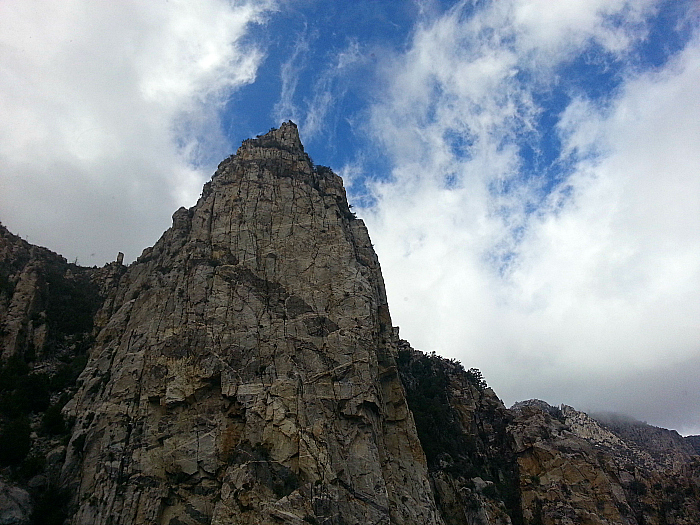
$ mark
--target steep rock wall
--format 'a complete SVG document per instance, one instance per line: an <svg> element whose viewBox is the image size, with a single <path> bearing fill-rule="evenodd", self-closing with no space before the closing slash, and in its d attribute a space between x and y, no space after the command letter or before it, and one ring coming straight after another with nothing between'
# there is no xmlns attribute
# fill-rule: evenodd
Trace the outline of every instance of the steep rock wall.
<svg viewBox="0 0 700 525"><path fill-rule="evenodd" d="M17 525L61 523L68 512L68 496L60 487L60 474L70 422L61 416L61 410L76 390L76 380L87 360L86 352L92 344L95 325L95 314L102 304L104 296L125 269L121 264L112 263L100 269L79 267L47 249L29 244L0 225L0 523Z"/></svg>
<svg viewBox="0 0 700 525"><path fill-rule="evenodd" d="M419 436L427 457L430 477L439 511L447 525L469 524L474 525L522 525L517 467L513 440L507 431L512 415L485 382L477 369L465 370L460 363L444 359L434 354L429 355L414 349L405 341L400 341L398 359L400 375L406 389L409 406L414 415Z"/></svg>
<svg viewBox="0 0 700 525"><path fill-rule="evenodd" d="M396 349L379 265L364 224L349 211L341 179L326 168L314 167L303 150L294 124L288 123L262 137L245 141L236 155L222 162L195 207L175 212L172 227L128 269L98 315L103 325L81 379L82 387L63 411L76 420L63 472L75 496L74 524L121 524L158 523L174 525L206 523L439 523L429 484L425 460L395 367Z"/></svg>

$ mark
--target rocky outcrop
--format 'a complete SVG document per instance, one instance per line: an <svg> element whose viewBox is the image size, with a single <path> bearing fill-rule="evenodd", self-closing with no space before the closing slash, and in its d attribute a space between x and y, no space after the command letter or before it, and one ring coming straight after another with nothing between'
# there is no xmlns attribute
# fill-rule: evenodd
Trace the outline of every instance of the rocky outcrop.
<svg viewBox="0 0 700 525"><path fill-rule="evenodd" d="M573 430L562 410L551 407L545 409L539 404L521 404L514 407L515 417L509 429L515 440L523 515L525 523L558 524L631 524L635 522L616 471L612 466L609 458L599 453L593 443L577 434L576 422ZM622 442L614 436L592 429L585 432L604 442L622 446Z"/></svg>
<svg viewBox="0 0 700 525"><path fill-rule="evenodd" d="M66 494L60 489L60 466L65 448L62 443L71 424L62 417L61 410L76 390L76 380L86 363L86 351L92 345L95 315L107 290L125 268L114 264L101 268L83 268L44 248L34 246L12 234L0 224L0 370L0 483L3 495L0 499L0 523L60 523L68 510Z"/></svg>
<svg viewBox="0 0 700 525"><path fill-rule="evenodd" d="M700 458L687 449L682 439L673 432L639 423L634 425L634 431L602 423L586 414L564 405L557 408L537 400L517 404L513 407L514 419L508 431L515 437L523 515L525 523L560 524L568 523L658 525L669 523L688 524L700 522Z"/></svg>
<svg viewBox="0 0 700 525"><path fill-rule="evenodd" d="M90 353L90 361L80 378L81 388L63 412L76 421L63 472L75 497L74 523L160 523L176 525L206 523L439 523L423 454L396 370L396 349L379 265L364 224L349 211L341 179L328 169L314 166L302 148L295 124L288 123L260 138L245 141L236 155L222 162L195 207L175 212L172 227L128 269L98 315L104 324Z"/></svg>
<svg viewBox="0 0 700 525"><path fill-rule="evenodd" d="M511 436L506 432L512 416L497 396L486 384L478 370L465 370L458 362L446 360L434 354L428 355L414 349L405 341L400 341L398 362L401 378L405 387L409 406L415 417L418 434L427 457L431 482L440 513L446 524L505 525L522 523L518 494L517 467Z"/></svg>
<svg viewBox="0 0 700 525"><path fill-rule="evenodd" d="M81 340L89 338L92 333L94 316L102 303L101 288L107 281L106 277L112 267L108 266L103 269L84 268L67 262L64 258L44 248L34 246L12 234L0 223L0 348L4 362L15 355L29 362L44 360L72 350L71 345L87 343Z"/></svg>

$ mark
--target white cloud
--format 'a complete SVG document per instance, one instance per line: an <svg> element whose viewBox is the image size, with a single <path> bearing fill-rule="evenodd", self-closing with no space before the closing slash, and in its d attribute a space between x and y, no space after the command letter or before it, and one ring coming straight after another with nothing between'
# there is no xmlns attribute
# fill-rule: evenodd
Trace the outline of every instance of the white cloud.
<svg viewBox="0 0 700 525"><path fill-rule="evenodd" d="M281 65L280 71L280 75L282 83L281 88L280 99L275 105L273 112L277 121L293 120L296 121L299 119L299 110L294 101L301 72L307 67L307 58L310 48L310 39L314 39L318 37L305 34L299 36L290 57Z"/></svg>
<svg viewBox="0 0 700 525"><path fill-rule="evenodd" d="M257 47L243 42L250 24L263 21L264 13L273 8L272 2L242 2L234 4L221 0L194 2L96 2L79 1L51 2L34 0L3 2L0 6L0 169L2 221L15 232L86 264L101 264L115 257L117 249L125 252L128 261L153 242L168 225L171 212L181 204L192 205L203 182L228 148L220 133L217 113L230 90L253 81L262 56Z"/></svg>
<svg viewBox="0 0 700 525"><path fill-rule="evenodd" d="M372 110L372 133L391 155L395 166L392 180L375 185L376 206L363 210L383 267L394 321L416 347L461 359L466 367L477 366L507 403L532 396L585 409L623 410L650 423L700 428L700 381L685 373L688 363L697 363L700 353L700 236L700 41L696 38L663 70L651 73L621 72L626 80L605 109L579 94L562 114L559 128L571 173L542 204L538 180L522 179L517 143L535 132L535 93L557 83L557 68L596 45L622 58L646 35L645 17L654 12L654 2L546 2L495 2L467 17L461 6L418 28L409 51L386 66L386 95ZM521 71L538 82L522 82ZM683 376L683 395L674 382Z"/></svg>
<svg viewBox="0 0 700 525"><path fill-rule="evenodd" d="M561 59L563 54L580 50L589 41L593 41L607 51L614 53L626 53L634 41L645 36L645 19L653 13L658 2L654 0L572 0L565 2L549 2L545 0L518 0L504 3L504 9L512 10L513 24L519 33L517 47L524 51L536 51L544 54L551 59Z"/></svg>
<svg viewBox="0 0 700 525"><path fill-rule="evenodd" d="M301 135L308 141L312 141L330 129L334 129L335 121L338 117L338 101L343 99L347 92L352 73L368 62L357 40L349 40L346 46L339 51L330 50L324 58L322 67L309 73L311 88L305 92L306 96L297 94L297 89L300 79L310 65L310 42L317 40L321 37L318 31L314 31L309 34L300 35L289 58L281 65L280 74L282 82L280 97L273 110L273 115L277 121L292 119L299 125Z"/></svg>
<svg viewBox="0 0 700 525"><path fill-rule="evenodd" d="M306 112L300 126L300 131L305 137L314 138L324 131L334 128L334 122L329 122L337 118L331 111L346 94L348 89L348 80L352 71L362 64L365 60L360 49L359 43L355 40L350 40L345 47L339 51L330 53L327 67L314 79L313 96L305 101Z"/></svg>

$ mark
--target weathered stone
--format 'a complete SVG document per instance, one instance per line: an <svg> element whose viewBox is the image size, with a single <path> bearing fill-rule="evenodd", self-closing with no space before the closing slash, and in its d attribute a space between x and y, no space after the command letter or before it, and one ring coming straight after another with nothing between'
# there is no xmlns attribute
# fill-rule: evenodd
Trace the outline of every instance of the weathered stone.
<svg viewBox="0 0 700 525"><path fill-rule="evenodd" d="M328 170L316 170L304 152L294 124L288 123L264 136L244 142L237 155L223 161L195 207L173 214L173 227L129 269L105 303L105 323L81 379L84 385L64 411L78 423L71 443L85 441L81 450L69 452L63 474L75 479L76 523L143 523L138 516L151 516L161 523L193 523L209 518L215 523L317 522L322 523L439 523L425 463L395 367L396 349L380 269L363 222L350 214L340 178ZM136 495L136 480L146 478L152 486ZM203 483L210 487L209 496L201 496Z"/></svg>
<svg viewBox="0 0 700 525"><path fill-rule="evenodd" d="M564 405L556 409L540 401L531 401L514 406L515 419L509 429L515 439L518 462L523 515L525 519L549 525L564 523L659 525L666 523L688 524L700 522L700 508L696 505L700 497L700 460L677 434L637 422L631 431L605 425L586 414ZM630 433L636 437L636 442L630 438ZM660 439L665 445L659 446Z"/></svg>
<svg viewBox="0 0 700 525"><path fill-rule="evenodd" d="M31 498L28 492L19 487L10 485L0 480L0 525L26 525L30 523L32 507L31 502Z"/></svg>

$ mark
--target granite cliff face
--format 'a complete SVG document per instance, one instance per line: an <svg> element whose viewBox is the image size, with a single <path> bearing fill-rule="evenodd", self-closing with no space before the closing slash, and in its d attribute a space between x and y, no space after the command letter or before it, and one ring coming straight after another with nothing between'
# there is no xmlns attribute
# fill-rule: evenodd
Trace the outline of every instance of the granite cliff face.
<svg viewBox="0 0 700 525"><path fill-rule="evenodd" d="M598 421L569 407L554 408L537 401L507 409L476 370L412 349L392 327L380 269L365 226L350 212L341 179L328 168L312 165L291 122L243 144L236 154L222 162L194 208L175 211L171 228L127 268L118 261L98 269L81 268L44 249L29 245L0 226L0 464L0 524L162 524L166 525L291 523L344 524L359 523L500 525L574 523L607 524L700 523L700 468L694 448L680 437L653 427Z"/></svg>
<svg viewBox="0 0 700 525"><path fill-rule="evenodd" d="M335 523L438 523L424 459L395 365L396 349L380 269L364 224L349 211L341 180L328 169L314 167L304 152L295 125L288 123L260 138L245 141L236 155L222 162L194 208L175 212L172 227L128 269L117 286L107 297L99 316L102 326L81 379L82 386L63 411L76 421L62 473L75 496L74 523L167 523L171 524L304 522Z"/></svg>

